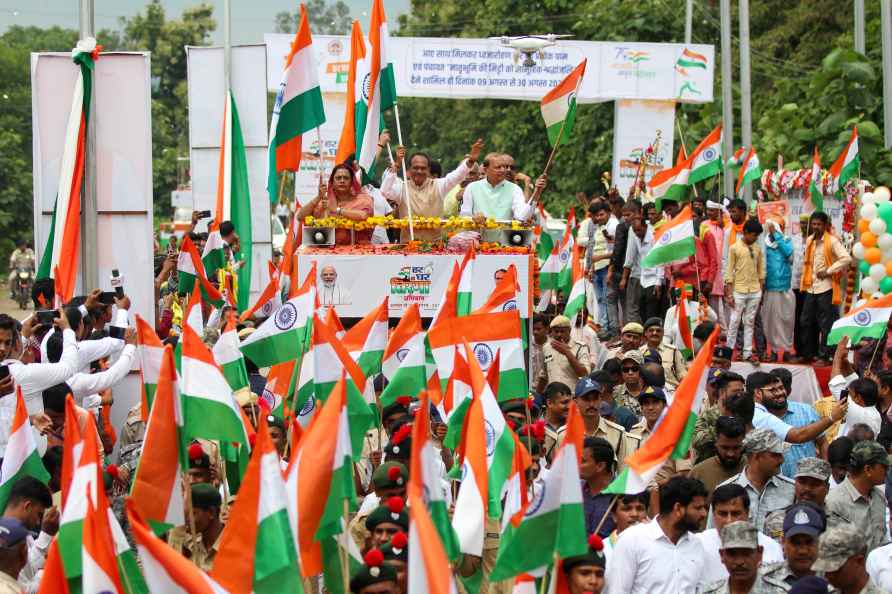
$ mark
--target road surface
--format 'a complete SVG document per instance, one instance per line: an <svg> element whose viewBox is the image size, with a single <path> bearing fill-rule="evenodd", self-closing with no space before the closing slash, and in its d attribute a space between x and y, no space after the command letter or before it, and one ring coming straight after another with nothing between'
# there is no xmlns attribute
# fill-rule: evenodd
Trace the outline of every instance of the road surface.
<svg viewBox="0 0 892 594"><path fill-rule="evenodd" d="M25 310L20 309L18 304L9 298L9 292L4 283L0 288L0 313L5 313L19 320L21 320L31 313L30 300L29 301L29 308Z"/></svg>

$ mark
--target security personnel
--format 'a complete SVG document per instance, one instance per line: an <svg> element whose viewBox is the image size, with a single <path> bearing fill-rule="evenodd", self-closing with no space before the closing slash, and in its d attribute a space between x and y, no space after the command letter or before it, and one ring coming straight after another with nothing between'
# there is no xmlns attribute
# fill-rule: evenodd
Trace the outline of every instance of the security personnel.
<svg viewBox="0 0 892 594"><path fill-rule="evenodd" d="M370 535L366 525L366 520L382 501L386 501L391 497L398 497L405 500L408 477L408 472L405 466L398 462L388 461L376 468L371 480L373 492L366 496L360 508L349 524L348 530L360 550L364 549L369 539Z"/></svg>
<svg viewBox="0 0 892 594"><path fill-rule="evenodd" d="M220 511L222 500L220 493L215 487L207 483L196 483L191 486L192 515L194 519L196 535L190 534L190 527L182 526L175 528L168 533L167 542L175 550L190 560L203 571L207 572L211 570L224 528L220 518Z"/></svg>
<svg viewBox="0 0 892 594"><path fill-rule="evenodd" d="M737 521L725 525L721 531L721 545L720 552L722 561L729 573L728 578L712 584L703 590L701 594L729 594L733 592L749 592L755 594L773 594L779 591L765 580L764 569L759 569L762 556L762 548L758 542L758 533L755 527L748 521Z"/></svg>
<svg viewBox="0 0 892 594"><path fill-rule="evenodd" d="M644 325L644 342L638 350L646 356L650 349L656 349L659 353L665 374L666 385L673 391L687 372L687 367L684 356L676 346L668 343L664 339L663 319L654 317L647 320Z"/></svg>
<svg viewBox="0 0 892 594"><path fill-rule="evenodd" d="M765 581L781 592L788 592L796 582L815 573L811 567L817 558L819 536L827 528L823 511L810 503L797 503L788 508L783 519L783 535L781 542L784 552L785 562L775 566L765 572Z"/></svg>
<svg viewBox="0 0 892 594"><path fill-rule="evenodd" d="M119 443L119 478L126 483L133 476L138 463L145 435L146 424L142 419L141 403L137 403L129 412L121 432Z"/></svg>

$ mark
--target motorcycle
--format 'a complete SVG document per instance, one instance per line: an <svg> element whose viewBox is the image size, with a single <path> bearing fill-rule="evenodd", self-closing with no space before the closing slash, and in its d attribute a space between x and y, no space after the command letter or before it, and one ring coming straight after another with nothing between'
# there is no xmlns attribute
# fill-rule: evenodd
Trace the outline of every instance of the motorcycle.
<svg viewBox="0 0 892 594"><path fill-rule="evenodd" d="M20 309L26 309L30 301L32 288L34 283L34 271L30 268L18 267L15 272L13 290L13 299L18 302Z"/></svg>

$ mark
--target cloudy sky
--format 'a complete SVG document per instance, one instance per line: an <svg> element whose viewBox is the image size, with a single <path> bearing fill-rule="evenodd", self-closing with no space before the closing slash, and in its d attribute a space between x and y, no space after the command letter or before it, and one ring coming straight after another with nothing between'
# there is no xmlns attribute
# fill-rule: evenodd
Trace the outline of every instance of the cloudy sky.
<svg viewBox="0 0 892 594"><path fill-rule="evenodd" d="M0 33L13 25L50 27L54 25L78 29L78 0L0 0ZM232 10L232 31L234 43L245 43L262 42L264 33L273 32L275 14L284 10L295 10L299 0L231 0ZM96 29L112 28L117 29L119 17L129 17L140 11L147 2L143 0L95 0ZM368 20L367 14L372 0L343 0L350 6L354 17L359 18L365 27ZM169 16L178 15L187 7L199 4L201 0L161 0ZM409 7L409 0L383 0L389 20L395 20L397 15L406 12ZM214 6L219 29L214 34L214 42L222 42L219 22L224 0L205 0Z"/></svg>

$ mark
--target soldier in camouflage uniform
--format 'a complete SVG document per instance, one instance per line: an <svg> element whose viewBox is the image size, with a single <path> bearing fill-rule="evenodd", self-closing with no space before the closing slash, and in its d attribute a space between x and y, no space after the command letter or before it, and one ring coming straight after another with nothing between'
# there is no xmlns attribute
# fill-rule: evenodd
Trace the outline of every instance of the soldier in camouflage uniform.
<svg viewBox="0 0 892 594"><path fill-rule="evenodd" d="M727 594L745 591L751 594L778 594L783 592L765 581L764 571L770 567L760 570L762 548L758 543L758 534L756 528L749 522L740 521L730 523L723 527L720 534L722 542L720 552L722 560L729 573L728 579L719 581L708 586L703 590L701 594Z"/></svg>
<svg viewBox="0 0 892 594"><path fill-rule="evenodd" d="M827 581L844 592L862 594L884 594L883 590L873 583L865 568L867 546L864 536L852 525L840 524L830 528L820 537L817 560L812 567L817 572L824 572Z"/></svg>
<svg viewBox="0 0 892 594"><path fill-rule="evenodd" d="M129 412L121 432L119 443L119 476L124 483L128 483L135 472L145 435L146 424L142 421L141 403L137 403Z"/></svg>
<svg viewBox="0 0 892 594"><path fill-rule="evenodd" d="M723 406L725 398L732 395L745 393L745 384L743 378L735 373L713 368L707 381L709 385L714 386L715 392L715 403L702 411L696 422L692 442L696 457L694 462L699 462L715 455L715 421L721 415L732 416Z"/></svg>

